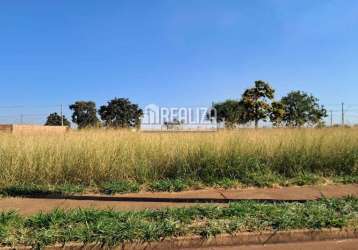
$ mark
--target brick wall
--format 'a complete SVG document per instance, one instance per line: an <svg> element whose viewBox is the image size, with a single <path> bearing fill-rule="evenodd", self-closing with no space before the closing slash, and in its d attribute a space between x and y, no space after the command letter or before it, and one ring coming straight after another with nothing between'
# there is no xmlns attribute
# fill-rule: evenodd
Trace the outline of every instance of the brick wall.
<svg viewBox="0 0 358 250"><path fill-rule="evenodd" d="M0 125L0 132L2 132L11 133L13 128L13 126L12 125L8 125L4 124L5 125Z"/></svg>

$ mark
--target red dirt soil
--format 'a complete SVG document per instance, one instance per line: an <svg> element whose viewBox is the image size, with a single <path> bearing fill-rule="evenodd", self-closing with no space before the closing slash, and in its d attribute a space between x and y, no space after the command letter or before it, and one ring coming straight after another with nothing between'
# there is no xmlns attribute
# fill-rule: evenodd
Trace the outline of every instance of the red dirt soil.
<svg viewBox="0 0 358 250"><path fill-rule="evenodd" d="M222 205L230 201L248 200L297 201L314 200L322 198L339 198L347 196L354 196L358 197L358 184L353 184L349 185L337 185L317 186L295 187L252 189L220 190L215 189L209 190L188 191L176 193L147 193L129 194L109 196L91 195L83 195L64 197L8 198L4 198L0 199L0 211L16 210L21 214L27 215L41 212L47 212L57 208L69 209L76 208L89 208L104 209L125 210L158 209L166 207L184 207L201 204L204 202L219 203Z"/></svg>

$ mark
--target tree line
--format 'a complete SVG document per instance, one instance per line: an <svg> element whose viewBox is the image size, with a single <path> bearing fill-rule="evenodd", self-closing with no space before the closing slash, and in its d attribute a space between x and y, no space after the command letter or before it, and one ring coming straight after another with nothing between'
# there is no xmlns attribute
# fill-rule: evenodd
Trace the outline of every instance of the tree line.
<svg viewBox="0 0 358 250"><path fill-rule="evenodd" d="M72 112L72 122L78 125L78 129L102 127L102 126L114 128L119 128L140 127L140 119L144 113L137 104L133 104L128 98L115 98L104 105L103 105L97 110L95 102L91 101L77 101L69 106L69 107ZM62 116L57 113L53 113L48 116L45 126L62 126L62 121L64 126L70 126L69 120L64 116Z"/></svg>
<svg viewBox="0 0 358 250"><path fill-rule="evenodd" d="M327 111L323 106L319 104L319 100L311 94L306 93L302 91L292 91L290 92L279 100L275 100L275 91L269 83L259 80L260 81L255 81L254 86L244 91L244 92L239 100L226 100L226 101L213 104L215 114L210 114L210 116L215 117L218 122L224 122L226 127L231 128L252 122L254 123L256 128L258 127L260 121L270 121L274 127L291 127L314 126L324 126L323 118L327 117Z"/></svg>
<svg viewBox="0 0 358 250"><path fill-rule="evenodd" d="M301 91L292 91L279 100L275 100L275 90L270 84L264 81L258 80L253 86L245 90L240 99L236 100L228 100L221 102L213 103L213 108L208 115L208 119L216 119L217 122L223 122L227 128L234 128L240 125L247 124L252 122L257 129L260 121L270 121L274 127L284 127L323 126L323 118L327 117L327 111L323 106L319 104L319 100L311 94ZM138 105L133 103L128 98L115 98L104 105L97 110L95 102L91 101L78 101L68 106L72 112L72 122L76 124L80 129L84 128L104 126L114 128L124 128L139 127L143 111ZM70 122L67 118L56 113L52 113L48 117L45 125L61 126L60 125L70 126Z"/></svg>

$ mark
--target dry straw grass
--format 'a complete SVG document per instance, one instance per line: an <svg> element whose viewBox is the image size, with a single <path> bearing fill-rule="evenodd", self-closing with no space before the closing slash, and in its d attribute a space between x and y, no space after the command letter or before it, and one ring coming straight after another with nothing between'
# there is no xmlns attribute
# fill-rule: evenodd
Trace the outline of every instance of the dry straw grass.
<svg viewBox="0 0 358 250"><path fill-rule="evenodd" d="M76 184L80 183L88 185L101 183L107 181L128 179L140 182L148 182L164 178L194 179L206 182L224 178L237 179L245 183L258 179L277 178L291 178L304 173L310 173L325 176L353 175L357 173L358 165L358 129L268 129L256 130L249 129L237 131L227 131L215 133L143 133L127 131L103 130L95 130L72 132L62 135L20 135L0 134L0 185L24 183L51 184L71 183Z"/></svg>

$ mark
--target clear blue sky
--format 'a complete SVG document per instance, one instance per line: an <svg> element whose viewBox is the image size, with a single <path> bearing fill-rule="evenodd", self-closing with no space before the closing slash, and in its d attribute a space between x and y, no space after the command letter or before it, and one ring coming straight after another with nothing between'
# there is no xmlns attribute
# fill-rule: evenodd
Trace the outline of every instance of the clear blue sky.
<svg viewBox="0 0 358 250"><path fill-rule="evenodd" d="M45 105L68 104L80 99L96 101L99 106L113 97L127 97L141 105L152 103L161 105L182 106L207 105L214 101L239 97L244 89L258 79L267 80L276 88L279 97L291 90L302 90L313 93L325 104L338 104L342 101L355 105L358 89L358 0L262 0L258 1L234 0L105 0L29 1L7 0L0 3L0 106L19 105Z"/></svg>

